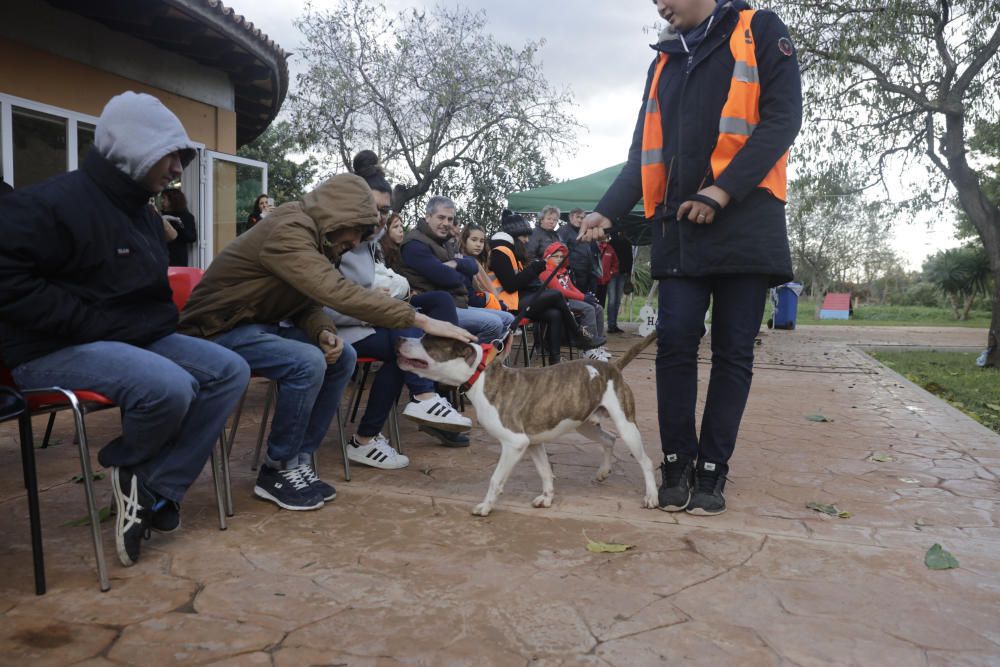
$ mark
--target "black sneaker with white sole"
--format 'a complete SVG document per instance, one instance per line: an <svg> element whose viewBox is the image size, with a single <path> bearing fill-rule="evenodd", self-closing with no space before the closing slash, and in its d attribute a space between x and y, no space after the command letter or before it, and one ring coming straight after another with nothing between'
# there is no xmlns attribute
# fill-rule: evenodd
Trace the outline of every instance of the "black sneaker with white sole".
<svg viewBox="0 0 1000 667"><path fill-rule="evenodd" d="M174 532L180 528L180 506L176 502L161 498L151 507L150 526L153 531L161 533L170 533Z"/></svg>
<svg viewBox="0 0 1000 667"><path fill-rule="evenodd" d="M302 475L306 482L315 490L319 493L326 503L335 499L337 494L336 490L334 486L320 479L313 468L307 464L300 466L302 470Z"/></svg>
<svg viewBox="0 0 1000 667"><path fill-rule="evenodd" d="M138 477L125 468L113 467L111 471L113 495L115 510L115 539L116 549L120 562L127 568L139 560L142 541L149 538L151 508L157 499L144 488Z"/></svg>
<svg viewBox="0 0 1000 667"><path fill-rule="evenodd" d="M262 465L254 488L254 495L274 503L284 509L295 511L315 510L323 506L324 500L320 494L303 476L302 466L284 470L278 470L267 465Z"/></svg>
<svg viewBox="0 0 1000 667"><path fill-rule="evenodd" d="M686 509L687 513L694 515L710 516L723 513L726 509L726 504L723 492L725 487L728 464L699 460L695 466L694 487L690 501Z"/></svg>
<svg viewBox="0 0 1000 667"><path fill-rule="evenodd" d="M418 426L418 430L434 437L445 447L458 448L462 448L470 446L470 439L468 433L458 433L444 430L422 424Z"/></svg>
<svg viewBox="0 0 1000 667"><path fill-rule="evenodd" d="M694 475L694 458L682 454L670 453L665 455L661 468L661 483L658 493L659 509L672 512L681 511L687 508L691 497Z"/></svg>

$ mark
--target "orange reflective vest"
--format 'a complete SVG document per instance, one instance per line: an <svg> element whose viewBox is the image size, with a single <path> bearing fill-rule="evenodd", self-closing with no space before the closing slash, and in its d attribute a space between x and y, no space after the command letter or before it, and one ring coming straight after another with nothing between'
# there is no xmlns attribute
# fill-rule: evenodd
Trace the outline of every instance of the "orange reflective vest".
<svg viewBox="0 0 1000 667"><path fill-rule="evenodd" d="M722 173L747 142L760 121L759 107L760 85L751 26L751 22L756 10L742 10L730 39L730 49L735 61L727 100L720 115L718 140L711 156L711 167L714 180ZM657 204L665 202L669 175L663 160L663 134L658 96L658 84L669 57L661 53L652 78L645 114L642 147L641 170L645 217L653 218ZM788 155L787 150L757 187L766 189L774 196L783 201L787 201L787 182L786 171Z"/></svg>
<svg viewBox="0 0 1000 667"><path fill-rule="evenodd" d="M504 291L499 279L490 271L489 276L495 289L497 290L500 300L507 306L509 310L514 311L518 310L519 298L517 291L512 293ZM524 268L517 260L513 252L510 248L503 246L498 246L491 252L500 252L506 255L509 259L516 272L521 272Z"/></svg>

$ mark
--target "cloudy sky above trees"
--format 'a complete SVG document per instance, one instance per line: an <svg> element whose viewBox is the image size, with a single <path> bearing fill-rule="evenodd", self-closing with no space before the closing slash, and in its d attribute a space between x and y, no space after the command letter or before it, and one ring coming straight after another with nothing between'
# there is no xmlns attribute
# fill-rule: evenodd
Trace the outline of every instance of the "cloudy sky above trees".
<svg viewBox="0 0 1000 667"><path fill-rule="evenodd" d="M574 97L576 121L582 125L574 155L551 155L548 169L559 179L575 178L624 161L639 108L645 73L653 55L648 45L657 38L652 27L658 18L649 0L462 0L462 7L486 12L489 29L497 39L519 48L527 41L546 40L539 54L547 78L554 87L570 89ZM305 12L307 0L233 0L229 3L289 52L297 51L303 37L292 23ZM895 244L911 268L919 269L922 258L942 247L953 245L951 216L928 229L923 222L897 225ZM389 12L432 5L422 0L383 0ZM337 0L312 0L312 7L319 12L337 5ZM293 78L297 69L294 54L289 62Z"/></svg>

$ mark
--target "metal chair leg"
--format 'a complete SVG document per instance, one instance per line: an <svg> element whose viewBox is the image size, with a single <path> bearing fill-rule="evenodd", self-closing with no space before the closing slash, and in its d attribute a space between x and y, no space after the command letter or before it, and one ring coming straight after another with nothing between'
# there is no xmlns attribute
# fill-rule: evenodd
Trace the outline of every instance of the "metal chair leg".
<svg viewBox="0 0 1000 667"><path fill-rule="evenodd" d="M392 440L392 444L399 453L403 454L403 447L399 429L397 409L397 403L394 403L390 411L388 420L389 424L390 436Z"/></svg>
<svg viewBox="0 0 1000 667"><path fill-rule="evenodd" d="M94 489L92 468L89 456L89 448L85 425L84 410L74 393L65 390L64 394L69 400L74 417L79 445L79 453L89 515L101 590L106 591L110 589L110 585L101 536L101 527Z"/></svg>
<svg viewBox="0 0 1000 667"><path fill-rule="evenodd" d="M227 455L230 455L232 450L238 428L249 389L249 384L243 393L235 411L227 439ZM225 435L225 426L222 431Z"/></svg>
<svg viewBox="0 0 1000 667"><path fill-rule="evenodd" d="M56 416L55 411L49 414L45 431L42 442L41 447L43 450L49 446L50 438Z"/></svg>
<svg viewBox="0 0 1000 667"><path fill-rule="evenodd" d="M344 474L346 483L351 481L350 466L350 462L348 458L348 443L346 438L343 415L343 410L339 408L336 417L341 445L343 458Z"/></svg>
<svg viewBox="0 0 1000 667"><path fill-rule="evenodd" d="M271 405L276 397L277 387L275 381L270 381L265 400L262 416L255 449L252 461L251 470L256 471L259 467L264 438L267 431L267 423L270 413Z"/></svg>
<svg viewBox="0 0 1000 667"><path fill-rule="evenodd" d="M30 415L23 413L19 419L19 433L21 449L22 464L27 492L35 587L36 595L43 595L46 591L43 550L37 482L35 463L33 438Z"/></svg>
<svg viewBox="0 0 1000 667"><path fill-rule="evenodd" d="M363 363L362 376L360 382L356 383L351 401L352 405L350 420L352 423L356 420L362 393L366 385L372 363Z"/></svg>
<svg viewBox="0 0 1000 667"><path fill-rule="evenodd" d="M220 530L227 530L225 500L225 492L222 488L222 482L223 474L220 469L220 463L218 460L218 450L213 446L210 462L213 477L219 522Z"/></svg>
<svg viewBox="0 0 1000 667"><path fill-rule="evenodd" d="M225 429L220 433L219 446L221 459L222 477L226 515L230 517L234 516L234 505L232 493L229 457Z"/></svg>

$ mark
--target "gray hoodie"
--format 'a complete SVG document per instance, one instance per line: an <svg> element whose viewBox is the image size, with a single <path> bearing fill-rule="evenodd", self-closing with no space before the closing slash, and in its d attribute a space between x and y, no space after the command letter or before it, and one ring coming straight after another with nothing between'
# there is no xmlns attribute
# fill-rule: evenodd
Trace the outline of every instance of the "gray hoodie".
<svg viewBox="0 0 1000 667"><path fill-rule="evenodd" d="M191 141L178 118L158 99L150 95L128 91L112 98L103 109L95 130L95 148L118 169L137 182L141 181L155 163L165 156L176 151L181 151L181 163L186 166L196 155L196 145Z"/></svg>

